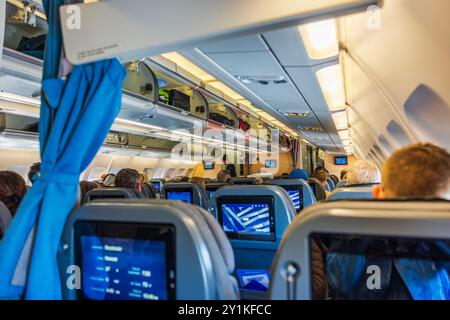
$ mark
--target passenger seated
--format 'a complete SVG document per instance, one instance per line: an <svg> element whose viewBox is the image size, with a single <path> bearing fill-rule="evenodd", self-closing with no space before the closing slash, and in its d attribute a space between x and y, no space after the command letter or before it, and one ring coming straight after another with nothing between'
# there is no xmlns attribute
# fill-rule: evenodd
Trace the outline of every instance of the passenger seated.
<svg viewBox="0 0 450 320"><path fill-rule="evenodd" d="M328 173L323 169L319 170L317 170L314 172L312 177L318 181L324 189L327 197L329 194L329 193L326 188L327 187Z"/></svg>
<svg viewBox="0 0 450 320"><path fill-rule="evenodd" d="M140 177L139 178L139 173L138 171L134 169L127 168L125 169L121 169L117 174L115 177L114 186L120 188L127 188L141 192L142 192L142 187L139 181Z"/></svg>
<svg viewBox="0 0 450 320"><path fill-rule="evenodd" d="M35 180L36 181L40 174L40 167L41 163L39 162L35 163L33 163L33 164L30 168L28 174L28 179L32 185L33 184Z"/></svg>
<svg viewBox="0 0 450 320"><path fill-rule="evenodd" d="M216 177L217 182L222 182L226 183L230 182L231 177L229 172L226 170L220 170L217 174L217 179Z"/></svg>
<svg viewBox="0 0 450 320"><path fill-rule="evenodd" d="M445 242L417 241L410 241L399 248L395 241L384 239L368 241L364 239L352 238L345 241L334 241L330 245L326 261L326 266L328 281L332 289L339 296L344 298L369 299L450 299L450 290L448 276L448 266L443 268L447 271L441 272L442 267L429 259L438 252L448 257L450 253L450 247ZM397 199L440 198L450 200L450 154L445 150L431 144L424 144L420 143L408 146L397 151L385 162L382 172L380 185L373 188L375 198ZM353 274L348 270L356 270L363 260L371 258L366 254L371 250L381 256L383 252L409 252L420 255L422 259L416 259L389 257L379 258L376 262L384 270L390 270L388 278L382 278L383 288L389 289L374 295L363 284L356 285L357 274ZM339 254L343 249L347 250L356 247L361 254Z"/></svg>
<svg viewBox="0 0 450 320"><path fill-rule="evenodd" d="M90 191L97 188L101 187L98 183L87 181L82 181L79 183L80 187L80 198L81 200L85 198L86 194Z"/></svg>
<svg viewBox="0 0 450 320"><path fill-rule="evenodd" d="M348 169L347 178L348 182L347 182L346 186L353 185L369 184L380 183L381 175L380 171L374 163L370 161L366 160L358 160Z"/></svg>
<svg viewBox="0 0 450 320"><path fill-rule="evenodd" d="M382 170L381 181L381 185L374 188L374 196L379 199L386 198L390 199L395 198L440 198L450 200L450 154L444 149L428 143L420 143L405 147L393 153L391 157L386 161Z"/></svg>
<svg viewBox="0 0 450 320"><path fill-rule="evenodd" d="M306 170L302 169L295 168L290 172L289 177L291 179L302 179L306 181L308 180L309 176Z"/></svg>
<svg viewBox="0 0 450 320"><path fill-rule="evenodd" d="M9 210L12 216L14 216L21 202L27 191L27 187L24 179L18 174L14 172L10 171L0 171L0 200Z"/></svg>

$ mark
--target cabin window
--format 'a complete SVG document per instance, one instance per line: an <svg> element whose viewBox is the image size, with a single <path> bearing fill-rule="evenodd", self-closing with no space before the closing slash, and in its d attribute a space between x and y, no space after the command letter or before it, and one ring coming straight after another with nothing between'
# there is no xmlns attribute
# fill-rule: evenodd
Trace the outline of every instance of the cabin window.
<svg viewBox="0 0 450 320"><path fill-rule="evenodd" d="M176 174L176 176L183 176L185 174L186 170L185 168L182 168L178 169L178 170Z"/></svg>
<svg viewBox="0 0 450 320"><path fill-rule="evenodd" d="M171 178L175 176L175 170L174 168L170 168L167 172L166 177L170 179Z"/></svg>
<svg viewBox="0 0 450 320"><path fill-rule="evenodd" d="M385 150L387 154L391 154L394 150L392 146L384 135L380 135L378 139L380 144L384 150Z"/></svg>
<svg viewBox="0 0 450 320"><path fill-rule="evenodd" d="M115 168L110 168L108 172L110 174L116 174L123 168L117 167L113 167Z"/></svg>
<svg viewBox="0 0 450 320"><path fill-rule="evenodd" d="M29 169L29 167L27 166L22 166L18 165L16 166L10 166L6 168L5 167L5 171L11 171L16 173L23 177L27 184L29 181L27 176Z"/></svg>
<svg viewBox="0 0 450 320"><path fill-rule="evenodd" d="M191 176L193 172L193 169L191 168L192 169L188 169L186 173L187 178L188 177L192 177Z"/></svg>
<svg viewBox="0 0 450 320"><path fill-rule="evenodd" d="M164 176L166 169L162 168L159 168L155 170L155 173L153 177L155 179L159 179L164 178Z"/></svg>
<svg viewBox="0 0 450 320"><path fill-rule="evenodd" d="M150 180L152 177L154 169L152 168L146 168L145 167L144 172L148 177Z"/></svg>
<svg viewBox="0 0 450 320"><path fill-rule="evenodd" d="M450 145L448 137L450 136L450 128L448 124L450 123L450 115L449 111L450 107L439 94L429 87L425 85L420 85L413 92L404 105L404 109L408 120L422 141L430 141L440 145L449 147Z"/></svg>
<svg viewBox="0 0 450 320"><path fill-rule="evenodd" d="M412 142L408 135L402 127L394 120L391 120L387 126L387 130L390 135L392 139L398 147L402 147L411 143Z"/></svg>
<svg viewBox="0 0 450 320"><path fill-rule="evenodd" d="M89 172L89 174L87 180L90 181L96 180L100 179L101 175L103 175L107 171L105 167L93 167Z"/></svg>

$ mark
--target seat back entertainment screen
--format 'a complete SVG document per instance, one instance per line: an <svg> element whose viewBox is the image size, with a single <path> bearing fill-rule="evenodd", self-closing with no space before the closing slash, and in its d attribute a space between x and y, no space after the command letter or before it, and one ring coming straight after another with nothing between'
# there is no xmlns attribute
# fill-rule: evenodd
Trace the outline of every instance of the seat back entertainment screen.
<svg viewBox="0 0 450 320"><path fill-rule="evenodd" d="M266 270L242 269L237 269L236 271L238 280L239 282L240 288L247 290L260 291L267 291L269 287L270 276L270 272Z"/></svg>
<svg viewBox="0 0 450 320"><path fill-rule="evenodd" d="M81 267L81 290L77 290L78 299L99 300L162 300L175 299L175 227L171 225L153 225L82 221L78 221L75 225L75 264Z"/></svg>
<svg viewBox="0 0 450 320"><path fill-rule="evenodd" d="M158 181L153 181L152 184L154 186L158 193L160 193L161 189L161 183Z"/></svg>
<svg viewBox="0 0 450 320"><path fill-rule="evenodd" d="M303 186L299 185L292 185L290 186L282 186L288 193L291 199L292 200L297 211L301 211L304 207L303 200Z"/></svg>
<svg viewBox="0 0 450 320"><path fill-rule="evenodd" d="M269 196L248 197L234 196L232 197L221 197L217 199L218 213L218 219L228 237L232 239L241 239L263 241L275 241L275 214L274 210L273 197Z"/></svg>
<svg viewBox="0 0 450 320"><path fill-rule="evenodd" d="M176 200L181 201L187 203L192 203L192 193L191 191L183 190L179 190L175 191L166 191L166 199L169 200L175 201Z"/></svg>

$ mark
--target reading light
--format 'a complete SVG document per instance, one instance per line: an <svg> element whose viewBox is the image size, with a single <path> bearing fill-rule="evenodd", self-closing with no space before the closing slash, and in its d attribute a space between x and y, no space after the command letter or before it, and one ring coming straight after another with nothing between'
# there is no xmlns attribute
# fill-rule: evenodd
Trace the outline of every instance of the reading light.
<svg viewBox="0 0 450 320"><path fill-rule="evenodd" d="M332 113L332 117L336 127L338 131L348 129L348 124L347 113L344 109L344 111L340 111L338 112Z"/></svg>
<svg viewBox="0 0 450 320"><path fill-rule="evenodd" d="M346 105L346 100L344 82L342 68L340 64L336 64L319 70L316 74L321 88L329 109L333 111L344 109Z"/></svg>
<svg viewBox="0 0 450 320"><path fill-rule="evenodd" d="M339 54L339 48L337 32L336 21L335 19L330 19L299 26L299 30L309 57L314 60L319 60L335 56Z"/></svg>

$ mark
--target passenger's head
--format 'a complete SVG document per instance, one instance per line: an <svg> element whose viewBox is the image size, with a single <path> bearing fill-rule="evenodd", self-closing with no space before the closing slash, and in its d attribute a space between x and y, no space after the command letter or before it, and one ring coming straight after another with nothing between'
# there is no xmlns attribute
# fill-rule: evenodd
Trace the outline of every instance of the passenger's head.
<svg viewBox="0 0 450 320"><path fill-rule="evenodd" d="M189 182L192 183L198 184L201 188L205 190L206 188L205 179L201 177L194 176L189 179Z"/></svg>
<svg viewBox="0 0 450 320"><path fill-rule="evenodd" d="M313 177L314 178L319 181L322 186L324 189L327 184L328 174L325 170L318 170L314 172Z"/></svg>
<svg viewBox="0 0 450 320"><path fill-rule="evenodd" d="M374 183L380 183L381 179L381 173L377 166L373 162L366 160L357 160L353 165L349 167L347 175L347 179L348 181L347 185L365 184Z"/></svg>
<svg viewBox="0 0 450 320"><path fill-rule="evenodd" d="M81 181L80 184L80 196L81 196L80 200L83 200L87 193L90 191L99 187L100 186L96 183L88 181Z"/></svg>
<svg viewBox="0 0 450 320"><path fill-rule="evenodd" d="M140 173L139 176L139 181L141 184L145 182L148 182L149 180L148 175L145 173Z"/></svg>
<svg viewBox="0 0 450 320"><path fill-rule="evenodd" d="M217 182L229 182L230 178L230 173L226 170L222 170L217 173L217 179L216 177Z"/></svg>
<svg viewBox="0 0 450 320"><path fill-rule="evenodd" d="M28 174L28 178L32 185L35 181L36 181L40 174L40 167L41 163L39 162L35 163L33 163L33 164L30 168Z"/></svg>
<svg viewBox="0 0 450 320"><path fill-rule="evenodd" d="M444 149L428 143L418 143L400 149L393 153L390 158L386 161L382 170L382 180L381 187L374 187L374 194L376 198L432 198L436 197L450 200L450 154Z"/></svg>
<svg viewBox="0 0 450 320"><path fill-rule="evenodd" d="M25 196L27 189L25 181L20 175L14 172L10 171L0 171L0 201L4 203L9 210L12 216L14 216L21 201L24 196Z"/></svg>
<svg viewBox="0 0 450 320"><path fill-rule="evenodd" d="M293 169L289 175L289 178L294 179L300 179L307 180L309 177L308 173L305 170L296 168L294 169Z"/></svg>
<svg viewBox="0 0 450 320"><path fill-rule="evenodd" d="M341 170L340 175L340 179L341 181L346 180L347 180L348 168L344 168L346 169Z"/></svg>
<svg viewBox="0 0 450 320"><path fill-rule="evenodd" d="M116 174L114 183L116 188L117 187L126 188L136 189L140 190L139 176L139 172L136 170L128 168L124 169L122 169Z"/></svg>

